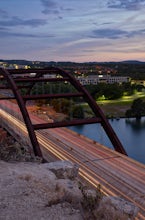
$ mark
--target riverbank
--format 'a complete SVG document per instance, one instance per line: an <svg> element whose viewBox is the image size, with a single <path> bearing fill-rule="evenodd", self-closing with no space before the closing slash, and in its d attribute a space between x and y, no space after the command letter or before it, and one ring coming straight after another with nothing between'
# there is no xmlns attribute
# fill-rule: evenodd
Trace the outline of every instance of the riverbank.
<svg viewBox="0 0 145 220"><path fill-rule="evenodd" d="M135 99L140 98L144 101L145 101L145 92L139 92L131 96L125 96L120 99L113 100L109 100L97 101L97 103L104 113L107 118L124 118L125 116L126 111L131 108L132 103Z"/></svg>
<svg viewBox="0 0 145 220"><path fill-rule="evenodd" d="M124 118L125 116L126 111L129 109L130 109L131 105L131 103L115 102L108 102L110 103L106 102L106 103L104 102L102 103L98 103L99 106L102 110L107 118Z"/></svg>

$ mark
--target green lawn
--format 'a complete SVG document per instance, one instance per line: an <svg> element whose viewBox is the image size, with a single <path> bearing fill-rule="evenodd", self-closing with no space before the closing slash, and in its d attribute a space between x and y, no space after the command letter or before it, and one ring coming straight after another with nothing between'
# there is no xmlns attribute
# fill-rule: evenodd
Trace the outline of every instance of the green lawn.
<svg viewBox="0 0 145 220"><path fill-rule="evenodd" d="M97 101L97 103L103 111L106 116L113 117L125 117L125 114L126 110L130 108L132 103L134 99L140 98L145 101L145 92L139 92L131 96L125 96L120 99L115 100L111 100Z"/></svg>

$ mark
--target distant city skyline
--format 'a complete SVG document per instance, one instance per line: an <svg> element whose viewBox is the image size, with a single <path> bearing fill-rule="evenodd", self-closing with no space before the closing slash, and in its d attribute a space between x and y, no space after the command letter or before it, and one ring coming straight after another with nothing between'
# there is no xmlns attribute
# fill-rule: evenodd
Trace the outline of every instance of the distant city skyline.
<svg viewBox="0 0 145 220"><path fill-rule="evenodd" d="M11 1L7 0L1 0L0 5L0 59L22 59L34 61L36 60L43 61L57 61L86 62L121 61L126 60L134 60L145 61L145 0L90 0L88 1L82 0L15 0Z"/></svg>

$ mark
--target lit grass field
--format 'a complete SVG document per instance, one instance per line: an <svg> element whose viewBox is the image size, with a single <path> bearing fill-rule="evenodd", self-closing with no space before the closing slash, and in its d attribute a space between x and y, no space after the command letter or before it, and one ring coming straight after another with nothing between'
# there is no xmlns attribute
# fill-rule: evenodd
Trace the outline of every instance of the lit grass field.
<svg viewBox="0 0 145 220"><path fill-rule="evenodd" d="M97 103L103 111L106 116L110 118L110 117L114 117L118 118L119 117L125 117L125 112L130 108L133 101L134 100L138 98L141 98L144 102L145 100L145 91L143 92L138 92L131 96L124 96L120 99L115 100L111 100L97 101Z"/></svg>

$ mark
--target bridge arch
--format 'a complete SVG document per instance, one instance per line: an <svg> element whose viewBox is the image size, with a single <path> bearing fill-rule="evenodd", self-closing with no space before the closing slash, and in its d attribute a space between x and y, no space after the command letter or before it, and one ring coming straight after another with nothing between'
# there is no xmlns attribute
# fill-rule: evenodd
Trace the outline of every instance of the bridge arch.
<svg viewBox="0 0 145 220"><path fill-rule="evenodd" d="M7 100L16 99L18 105L22 114L31 142L35 155L43 158L43 157L35 132L35 130L52 128L69 126L74 125L88 124L95 123L100 123L104 129L112 144L115 150L123 154L127 155L127 154L116 134L102 111L96 102L85 88L85 87L80 84L78 80L69 73L59 68L51 67L43 69L9 69L0 68L0 78L1 80L0 89L4 90L8 89L12 91L14 96L10 96L6 95L0 97L0 100ZM62 121L55 121L50 123L44 122L46 123L33 124L26 107L26 103L28 100L51 99L72 98L77 98L79 97L84 99L94 114L92 118L74 119ZM58 82L67 83L75 88L75 92L59 93L56 94L50 93L33 94L32 91L36 84L37 83L54 83ZM25 93L23 94L22 90L25 90Z"/></svg>

